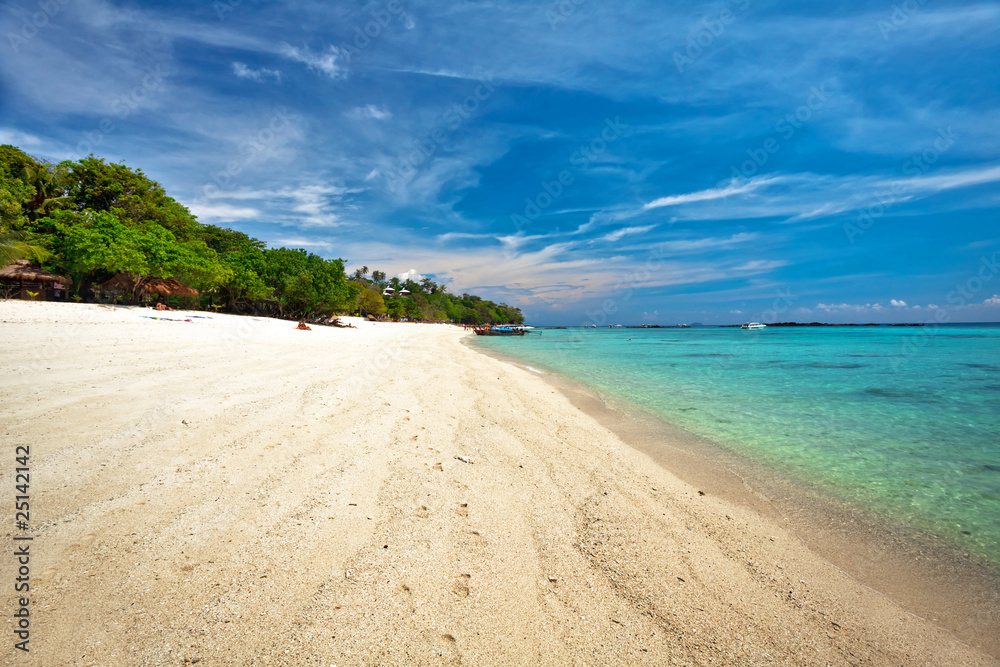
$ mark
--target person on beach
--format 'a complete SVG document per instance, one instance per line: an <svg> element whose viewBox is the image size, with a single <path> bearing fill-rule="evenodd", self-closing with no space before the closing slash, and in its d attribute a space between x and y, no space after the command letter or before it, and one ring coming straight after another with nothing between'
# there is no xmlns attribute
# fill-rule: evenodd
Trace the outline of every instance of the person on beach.
<svg viewBox="0 0 1000 667"><path fill-rule="evenodd" d="M299 330L311 331L311 327L307 326L304 321L300 320L297 325L296 329Z"/></svg>

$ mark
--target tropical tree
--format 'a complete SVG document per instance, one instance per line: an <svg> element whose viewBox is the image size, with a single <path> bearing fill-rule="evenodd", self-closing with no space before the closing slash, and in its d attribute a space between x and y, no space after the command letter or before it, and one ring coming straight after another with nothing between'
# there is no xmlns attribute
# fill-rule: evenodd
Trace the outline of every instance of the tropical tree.
<svg viewBox="0 0 1000 667"><path fill-rule="evenodd" d="M384 300L380 292L374 289L364 288L359 293L357 299L358 310L362 316L367 315L381 316L387 312L387 308Z"/></svg>

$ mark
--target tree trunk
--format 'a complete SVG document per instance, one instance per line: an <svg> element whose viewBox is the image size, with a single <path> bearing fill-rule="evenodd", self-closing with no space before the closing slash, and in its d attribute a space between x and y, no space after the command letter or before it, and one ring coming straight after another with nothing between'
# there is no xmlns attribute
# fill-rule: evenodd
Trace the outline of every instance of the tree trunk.
<svg viewBox="0 0 1000 667"><path fill-rule="evenodd" d="M132 303L137 305L140 301L143 287L153 278L150 276L138 276L132 290Z"/></svg>

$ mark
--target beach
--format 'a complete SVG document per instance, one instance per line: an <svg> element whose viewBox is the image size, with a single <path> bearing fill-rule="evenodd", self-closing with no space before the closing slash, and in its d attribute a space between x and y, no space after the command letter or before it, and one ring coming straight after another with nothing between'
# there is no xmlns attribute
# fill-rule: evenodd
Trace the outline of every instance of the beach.
<svg viewBox="0 0 1000 667"><path fill-rule="evenodd" d="M934 622L910 612L817 554L766 502L740 503L682 479L670 469L670 457L653 457L632 445L538 372L478 352L462 342L472 333L447 325L374 323L348 318L358 328L296 331L294 321L89 305L1 301L5 461L0 466L0 499L8 509L0 574L8 626L5 662L29 665L507 665L722 665L998 665L997 659ZM30 653L15 650L18 563L12 554L30 542ZM30 446L30 518L25 529L14 527L15 449Z"/></svg>

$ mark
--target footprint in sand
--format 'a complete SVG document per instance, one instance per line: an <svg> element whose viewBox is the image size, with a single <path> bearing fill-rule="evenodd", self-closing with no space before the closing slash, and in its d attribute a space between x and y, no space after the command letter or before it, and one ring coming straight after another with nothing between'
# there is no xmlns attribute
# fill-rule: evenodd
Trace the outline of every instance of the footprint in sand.
<svg viewBox="0 0 1000 667"><path fill-rule="evenodd" d="M429 509L424 505L421 506L416 509L416 515L420 518L425 519L429 517Z"/></svg>
<svg viewBox="0 0 1000 667"><path fill-rule="evenodd" d="M458 580L452 585L452 591L457 597L462 598L468 597L470 593L469 582L471 578L471 574L462 574Z"/></svg>

